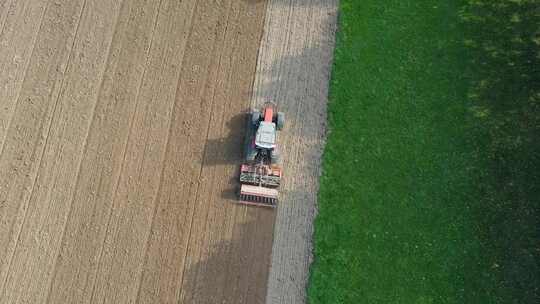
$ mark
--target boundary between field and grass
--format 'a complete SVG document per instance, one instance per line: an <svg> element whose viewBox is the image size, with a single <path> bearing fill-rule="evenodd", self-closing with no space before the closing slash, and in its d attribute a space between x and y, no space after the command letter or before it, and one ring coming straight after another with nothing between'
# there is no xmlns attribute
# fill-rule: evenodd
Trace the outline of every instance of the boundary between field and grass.
<svg viewBox="0 0 540 304"><path fill-rule="evenodd" d="M313 225L318 188L322 150L324 145L328 88L334 45L334 37L337 20L338 0L268 0L264 31L259 52L251 106L257 108L269 101L273 101L286 116L285 128L279 135L278 143L283 156L284 181L280 190L280 200L275 223L271 267L269 273L266 304L302 304L306 302L306 289L311 258Z"/></svg>
<svg viewBox="0 0 540 304"><path fill-rule="evenodd" d="M318 215L315 222L314 247L315 262L312 266L308 291L309 303L534 303L539 296L538 232L540 180L540 71L540 33L535 29L540 22L540 1L406 0L374 1L341 0L339 24L328 108L329 134L323 157L323 172L320 183Z"/></svg>

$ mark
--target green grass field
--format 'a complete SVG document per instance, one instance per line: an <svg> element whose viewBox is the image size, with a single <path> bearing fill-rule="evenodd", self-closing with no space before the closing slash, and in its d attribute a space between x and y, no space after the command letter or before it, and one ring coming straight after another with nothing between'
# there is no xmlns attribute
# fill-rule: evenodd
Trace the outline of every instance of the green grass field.
<svg viewBox="0 0 540 304"><path fill-rule="evenodd" d="M513 65L498 71L495 64L482 56L490 56L470 47L481 37L482 25L470 23L467 13L481 11L483 6L466 6L479 1L409 0L341 0L341 11L329 105L329 136L325 151L319 198L319 212L315 226L315 257L308 291L310 304L375 303L535 303L540 283L536 259L540 249L538 243L539 150L537 136L538 101L533 98L538 91L532 90L533 101L524 106L505 101L522 88L485 80L499 73L513 71ZM528 68L532 80L521 86L537 86L535 68ZM501 94L482 94L488 83ZM505 1L517 5L530 4L537 1ZM505 115L512 117L506 125L497 122ZM526 111L534 113L532 121L522 117ZM495 67L490 70L482 69L485 65ZM514 146L517 136L522 144Z"/></svg>

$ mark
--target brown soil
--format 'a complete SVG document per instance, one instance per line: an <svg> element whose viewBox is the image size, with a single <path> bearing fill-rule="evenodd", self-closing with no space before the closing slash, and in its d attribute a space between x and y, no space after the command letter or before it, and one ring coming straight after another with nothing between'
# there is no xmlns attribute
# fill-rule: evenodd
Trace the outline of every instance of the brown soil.
<svg viewBox="0 0 540 304"><path fill-rule="evenodd" d="M216 1L176 0L146 1L84 1L0 0L0 171L0 303L263 303L265 299L275 211L233 204L238 166L241 161L243 122L241 114L248 108L267 2L251 0Z"/></svg>
<svg viewBox="0 0 540 304"><path fill-rule="evenodd" d="M134 0L97 1L83 0L0 0L0 303L266 303L276 303L302 303L310 256L311 221L314 217L320 154L324 132L324 115L337 0L162 0L156 1ZM277 211L234 204L244 131L244 115L248 107L273 99L288 115L287 127L281 136L286 172L283 201ZM275 220L276 241L272 250Z"/></svg>

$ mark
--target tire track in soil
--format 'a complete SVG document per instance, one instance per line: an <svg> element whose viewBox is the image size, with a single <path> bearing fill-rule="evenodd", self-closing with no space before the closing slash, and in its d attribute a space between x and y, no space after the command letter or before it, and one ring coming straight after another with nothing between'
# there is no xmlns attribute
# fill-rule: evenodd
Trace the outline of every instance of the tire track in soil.
<svg viewBox="0 0 540 304"><path fill-rule="evenodd" d="M81 3L74 2L56 6L48 9L42 21L27 69L17 100L17 106L14 110L11 124L5 136L5 142L0 154L0 205L1 209L0 222L0 299L6 299L8 290L5 286L17 244L29 205L29 200L36 181L38 167L40 167L48 134L52 120L54 109L61 91L61 85L67 65L68 56L71 52L80 13ZM54 20L65 20L59 26Z"/></svg>
<svg viewBox="0 0 540 304"><path fill-rule="evenodd" d="M13 0L1 0L0 3L0 35L2 34L7 16L10 12L12 3Z"/></svg>
<svg viewBox="0 0 540 304"><path fill-rule="evenodd" d="M108 59L108 64L102 82L95 116L82 162L79 181L76 186L71 214L66 227L57 264L56 274L51 285L49 303L57 303L66 299L74 303L86 303L90 301L97 277L97 271L111 212L113 195L116 190L122 166L126 158L126 150L129 130L135 115L135 107L148 81L150 61L161 54L152 40L156 38L154 32L162 29L164 21L163 12L158 18L158 7L143 1L124 1L121 8Z"/></svg>
<svg viewBox="0 0 540 304"><path fill-rule="evenodd" d="M137 291L137 283L144 256L144 245L151 220L152 205L159 183L163 156L167 139L167 131L174 100L174 85L178 75L178 58L182 58L182 53L186 35L176 35L184 31L179 27L189 22L190 2L163 1L156 26L148 66L137 101L137 107L128 140L117 188L114 194L111 213L101 252L100 260L97 266L96 278L91 296L91 302L115 303L134 302Z"/></svg>
<svg viewBox="0 0 540 304"><path fill-rule="evenodd" d="M4 144L9 127L14 117L15 109L28 66L31 57L36 44L36 40L41 27L47 1L10 1L4 0L0 5L0 69L2 72L0 75L0 152L4 149Z"/></svg>
<svg viewBox="0 0 540 304"><path fill-rule="evenodd" d="M102 7L96 2L75 1L59 2L50 5L45 19L52 29L51 34L58 28L61 34L72 33L73 39L68 39L70 46L63 63L65 67L55 70L64 70L62 79L58 86L59 91L52 110L52 119L49 126L38 171L28 205L25 218L8 271L3 295L3 299L10 303L33 302L37 299L45 299L60 243L67 216L70 210L74 184L78 177L82 152L86 142L89 126L92 121L97 97L97 91L106 63L104 59L110 44L111 28L115 18L109 18L105 12L115 12L117 8L116 2L109 3ZM38 54L50 55L46 51ZM64 28L58 24L69 26Z"/></svg>

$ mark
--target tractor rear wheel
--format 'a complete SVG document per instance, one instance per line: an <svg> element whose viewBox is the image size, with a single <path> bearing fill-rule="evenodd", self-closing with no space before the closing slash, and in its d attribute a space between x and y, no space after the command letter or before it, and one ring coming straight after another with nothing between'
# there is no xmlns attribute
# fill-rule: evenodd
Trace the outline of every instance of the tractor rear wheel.
<svg viewBox="0 0 540 304"><path fill-rule="evenodd" d="M253 116L251 115L247 117L246 122L246 128L245 133L246 131L244 142L244 156L245 160L249 162L254 161L254 160L256 156L257 152L252 146L253 134L254 130L253 119L252 121Z"/></svg>
<svg viewBox="0 0 540 304"><path fill-rule="evenodd" d="M271 157L270 157L272 165L273 164L278 164L280 161L280 156L279 149L276 147L271 153Z"/></svg>
<svg viewBox="0 0 540 304"><path fill-rule="evenodd" d="M245 154L245 161L250 162L254 162L256 158L258 153L257 150L252 147L248 144L245 149L246 149Z"/></svg>
<svg viewBox="0 0 540 304"><path fill-rule="evenodd" d="M256 126L260 121L261 116L261 112L258 110L253 110L251 114L251 123Z"/></svg>
<svg viewBox="0 0 540 304"><path fill-rule="evenodd" d="M276 124L277 130L282 130L284 126L285 122L285 116L283 112L278 112L277 117L277 122Z"/></svg>

